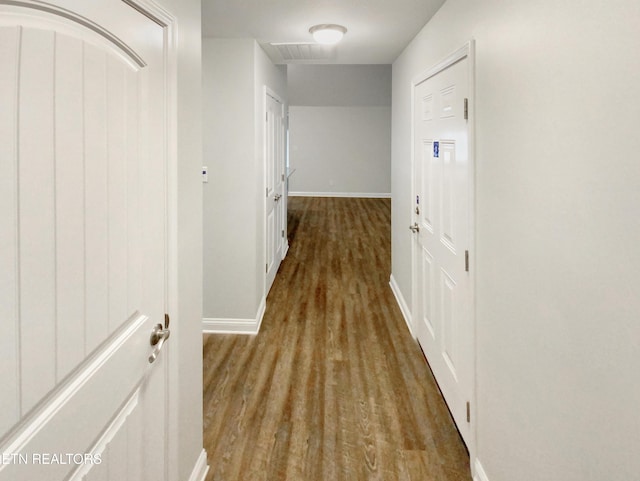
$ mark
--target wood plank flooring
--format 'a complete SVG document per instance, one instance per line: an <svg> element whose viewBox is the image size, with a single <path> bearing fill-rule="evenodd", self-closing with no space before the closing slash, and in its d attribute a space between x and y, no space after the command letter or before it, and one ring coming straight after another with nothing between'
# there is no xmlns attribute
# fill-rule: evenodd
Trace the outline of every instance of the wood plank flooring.
<svg viewBox="0 0 640 481"><path fill-rule="evenodd" d="M388 284L390 273L390 200L384 199L306 198L289 198L289 232L290 248L267 299L267 308L259 335L206 335L204 342L204 439L211 466L207 481L343 481L393 480L412 481L470 481L468 456L416 341L411 337Z"/></svg>

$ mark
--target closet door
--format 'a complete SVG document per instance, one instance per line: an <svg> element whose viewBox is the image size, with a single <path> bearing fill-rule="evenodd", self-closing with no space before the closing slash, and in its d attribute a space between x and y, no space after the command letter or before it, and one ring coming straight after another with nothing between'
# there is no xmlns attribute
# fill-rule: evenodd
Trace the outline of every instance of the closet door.
<svg viewBox="0 0 640 481"><path fill-rule="evenodd" d="M265 209L266 231L266 293L268 293L274 280L285 250L286 242L285 221L286 217L285 178L285 123L283 102L273 93L265 89L265 131L264 135L265 153L265 168L266 200Z"/></svg>

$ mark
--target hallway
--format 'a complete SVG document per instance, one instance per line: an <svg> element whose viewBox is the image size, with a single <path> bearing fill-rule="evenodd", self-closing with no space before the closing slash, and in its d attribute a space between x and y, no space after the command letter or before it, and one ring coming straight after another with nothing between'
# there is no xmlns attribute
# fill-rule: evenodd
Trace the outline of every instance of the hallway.
<svg viewBox="0 0 640 481"><path fill-rule="evenodd" d="M390 272L390 201L386 199L316 198L292 197L289 206L289 250L268 297L266 311L259 335L206 335L204 339L204 444L211 464L208 481L263 480L330 481L373 480L470 481L469 458L415 340L410 335L388 284Z"/></svg>

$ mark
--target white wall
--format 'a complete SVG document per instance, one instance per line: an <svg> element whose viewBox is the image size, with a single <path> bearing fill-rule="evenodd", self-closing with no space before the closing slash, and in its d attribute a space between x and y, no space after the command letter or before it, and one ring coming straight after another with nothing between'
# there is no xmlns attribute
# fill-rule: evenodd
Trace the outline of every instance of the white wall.
<svg viewBox="0 0 640 481"><path fill-rule="evenodd" d="M288 91L290 104L298 106L391 106L391 91L392 71L390 65L307 65L291 64L288 68Z"/></svg>
<svg viewBox="0 0 640 481"><path fill-rule="evenodd" d="M169 347L172 358L170 375L177 383L170 399L172 405L170 422L171 442L177 439L177 445L170 444L171 468L170 479L188 480L203 449L202 424L202 345L201 323L202 313L202 187L199 174L202 156L201 101L201 0L161 0L161 4L177 18L177 90L176 94L177 124L176 152L178 161L175 189L177 196L176 212L177 228L174 239L177 256L173 261L177 267L177 285L171 284L177 299L177 305L171 306L172 316L172 334Z"/></svg>
<svg viewBox="0 0 640 481"><path fill-rule="evenodd" d="M391 69L389 65L290 65L288 75L290 107L289 112L290 144L290 168L296 171L291 177L289 186L291 194L350 195L367 195L384 196L390 193L391 119Z"/></svg>
<svg viewBox="0 0 640 481"><path fill-rule="evenodd" d="M209 168L209 182L204 184L204 318L255 318L257 306L254 300L257 294L254 280L256 275L256 246L255 204L256 200L254 146L254 41L250 39L216 39L204 38L203 43L203 153L203 164Z"/></svg>
<svg viewBox="0 0 640 481"><path fill-rule="evenodd" d="M326 194L331 193L388 195L390 191L390 152L391 108L386 106L365 107L361 106L315 107L291 106L289 110L290 128L290 169L297 169L291 177L290 190L293 195L315 193Z"/></svg>
<svg viewBox="0 0 640 481"><path fill-rule="evenodd" d="M394 277L410 306L411 296L410 232L407 228L411 220L410 83L413 77L475 37L477 54L476 92L477 162L476 250L477 308L477 387L478 457L490 481L622 481L637 478L640 471L639 439L640 371L640 264L638 208L640 201L640 136L636 133L640 111L640 57L628 49L639 42L640 5L636 0L599 1L449 0L393 65L393 201L392 268Z"/></svg>
<svg viewBox="0 0 640 481"><path fill-rule="evenodd" d="M262 91L265 84L286 99L286 69L275 67L254 39L224 39L204 38L203 43L203 75L204 163L209 169L209 182L204 184L204 318L218 322L254 321L260 316L259 311L264 299L264 215L263 102Z"/></svg>

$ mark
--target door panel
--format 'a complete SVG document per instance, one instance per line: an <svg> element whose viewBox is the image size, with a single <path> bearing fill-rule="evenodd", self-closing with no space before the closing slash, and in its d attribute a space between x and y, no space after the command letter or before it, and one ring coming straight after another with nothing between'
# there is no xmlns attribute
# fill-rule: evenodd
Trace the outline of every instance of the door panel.
<svg viewBox="0 0 640 481"><path fill-rule="evenodd" d="M432 214L434 191L431 161L431 153L433 149L433 140L426 139L422 141L421 160L419 163L420 173L418 177L420 183L418 191L419 199L416 206L421 214L421 223L431 232L433 232L433 212Z"/></svg>
<svg viewBox="0 0 640 481"><path fill-rule="evenodd" d="M126 126L127 113L130 103L126 89L126 76L135 74L126 66L109 55L107 62L107 89L106 94L107 116L107 176L105 180L107 185L108 220L107 226L108 234L108 288L108 321L107 332L112 333L131 313L127 311L128 272L127 257L127 211L128 161L127 157ZM139 239L140 233L134 232L134 237Z"/></svg>
<svg viewBox="0 0 640 481"><path fill-rule="evenodd" d="M441 305L440 310L441 314L442 330L441 345L442 355L453 379L457 380L455 361L455 352L457 339L456 336L456 321L455 317L456 303L456 283L446 271L442 268L441 273L441 283L440 287L441 297Z"/></svg>
<svg viewBox="0 0 640 481"><path fill-rule="evenodd" d="M275 266L276 262L275 232L276 230L276 209L272 208L270 212L267 213L266 226L266 239L267 245L266 250L267 276L269 279L271 273L275 270L277 270Z"/></svg>
<svg viewBox="0 0 640 481"><path fill-rule="evenodd" d="M21 412L29 411L56 384L55 331L55 240L55 195L53 179L55 175L54 164L54 78L54 32L24 28L21 33L20 44L18 106L18 145L20 160L18 167L19 240L19 310L21 318L32 320L20 323L21 375Z"/></svg>
<svg viewBox="0 0 640 481"><path fill-rule="evenodd" d="M414 220L418 227L414 236L415 268L415 292L414 317L417 321L416 332L418 339L455 421L467 445L471 442L470 427L467 421L467 402L471 402L474 370L472 350L473 328L471 320L471 290L469 273L465 269L465 251L470 249L471 241L469 226L471 215L468 201L471 177L468 162L468 128L464 113L464 98L468 96L468 59L464 57L432 75L414 87L414 181L415 197Z"/></svg>
<svg viewBox="0 0 640 481"><path fill-rule="evenodd" d="M17 147L16 140L17 126L15 122L17 79L18 28L0 28L0 57L2 64L0 72L0 136L0 219L3 219L0 232L0 317L2 324L2 335L0 335L0 350L2 357L0 364L0 377L3 381L2 392L0 399L0 433L4 433L20 419L20 402L18 366L19 353L17 339L19 335L19 327L17 323L18 311L18 231L19 227L17 210L18 194L16 181L18 169L16 158Z"/></svg>
<svg viewBox="0 0 640 481"><path fill-rule="evenodd" d="M279 101L275 122L274 140L276 145L274 150L276 154L275 163L275 181L276 189L280 196L275 209L276 216L275 229L276 254L280 261L284 258L284 219L286 216L285 204L286 200L285 183L285 146L284 123L284 105Z"/></svg>
<svg viewBox="0 0 640 481"><path fill-rule="evenodd" d="M84 358L84 314L85 310L84 293L84 260L75 253L84 250L84 211L83 146L77 140L83 137L83 98L77 93L83 90L83 42L78 39L63 35L57 35L55 46L55 67L56 77L65 77L55 79L55 125L66 126L55 131L55 158L65 160L56 162L55 171L55 184L66 187L57 191L55 204L56 228L56 259L61 260L56 262L56 285L66 287L57 291L56 306L56 318L65 321L57 323L56 330L57 350L57 377L61 379L70 373Z"/></svg>
<svg viewBox="0 0 640 481"><path fill-rule="evenodd" d="M143 386L137 380L144 379L149 364L140 353L144 352L152 322L148 317L139 315L128 323L127 328L110 343L109 349L102 351L82 366L82 373L60 387L47 399L44 408L37 411L26 428L2 448L9 453L24 453L28 459L28 464L6 464L0 472L0 479L12 480L45 479L63 479L77 469L79 473L101 464L104 446L125 426L122 405L124 400L126 410L141 409L142 404ZM65 463L47 462L43 453L64 454ZM87 464L66 457L67 453L89 455ZM143 433L140 428L134 435L142 440ZM101 439L95 444L95 438Z"/></svg>
<svg viewBox="0 0 640 481"><path fill-rule="evenodd" d="M165 283L166 163L163 28L123 2L60 0L57 6L31 1L0 3L0 154L0 201L0 299L3 390L0 413L0 452L17 456L16 462L0 465L0 481L35 479L164 479L166 386L166 354L149 364L151 328L164 320L166 289Z"/></svg>
<svg viewBox="0 0 640 481"><path fill-rule="evenodd" d="M459 201L460 193L456 191L454 183L457 172L455 161L455 142L450 142L440 141L440 157L439 167L441 171L441 201L440 205L441 233L441 240L444 245L450 249L453 255L456 255L455 242L455 235L456 221L454 209L454 205Z"/></svg>
<svg viewBox="0 0 640 481"><path fill-rule="evenodd" d="M421 307L422 320L427 328L430 336L435 340L436 334L436 329L433 323L434 317L434 295L433 284L434 286L433 258L427 250L423 248L419 261L421 264L421 272L419 276L420 281Z"/></svg>
<svg viewBox="0 0 640 481"><path fill-rule="evenodd" d="M84 222L86 233L84 237L85 251L85 282L86 318L94 320L85 325L85 352L92 352L106 336L108 332L108 293L105 287L108 282L108 205L107 201L108 193L106 181L108 174L107 164L108 154L106 147L107 117L106 79L107 75L107 54L92 45L84 45L84 93L83 97L85 117L84 122L84 140L85 144L84 163Z"/></svg>

